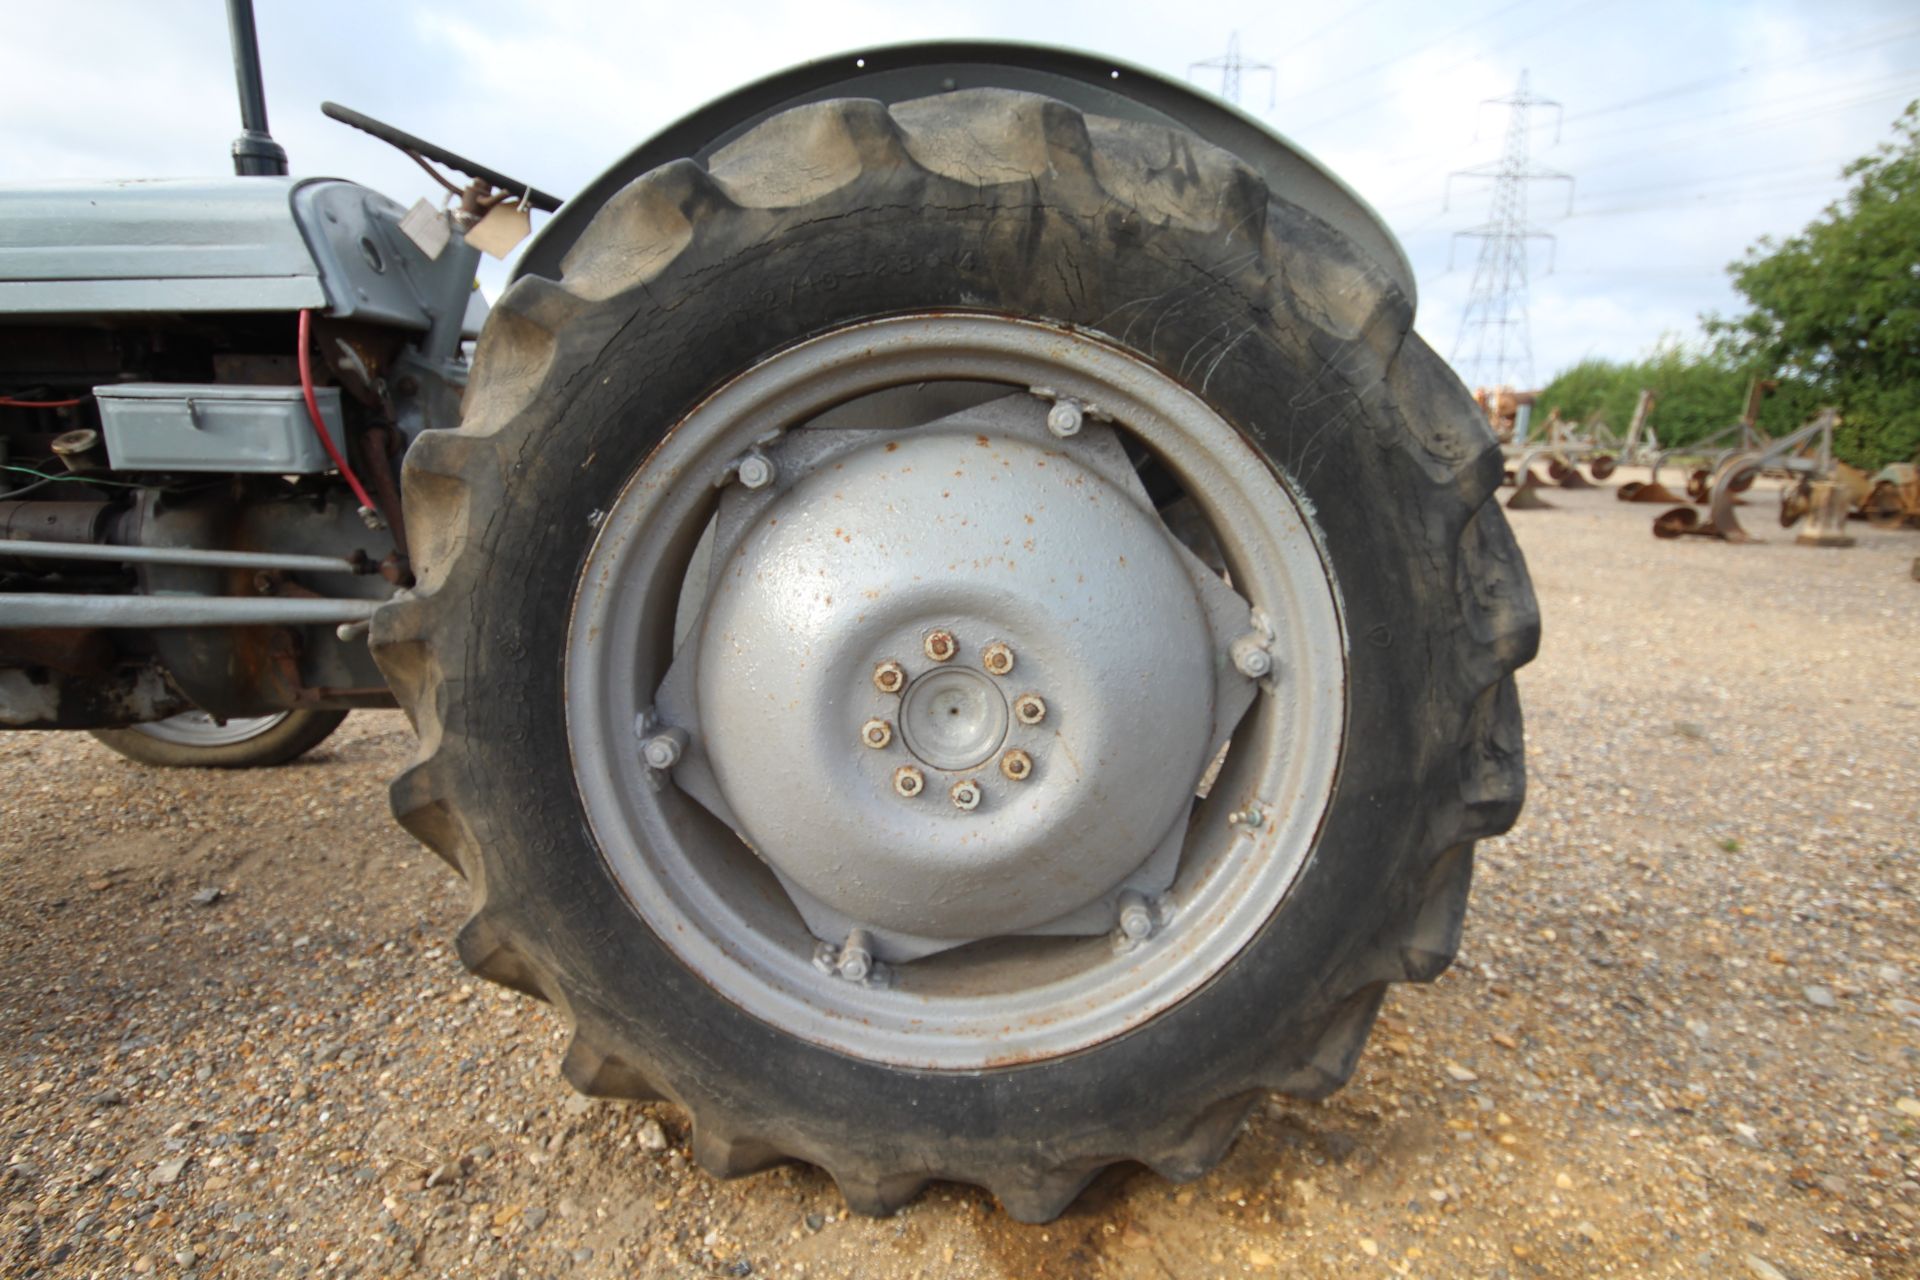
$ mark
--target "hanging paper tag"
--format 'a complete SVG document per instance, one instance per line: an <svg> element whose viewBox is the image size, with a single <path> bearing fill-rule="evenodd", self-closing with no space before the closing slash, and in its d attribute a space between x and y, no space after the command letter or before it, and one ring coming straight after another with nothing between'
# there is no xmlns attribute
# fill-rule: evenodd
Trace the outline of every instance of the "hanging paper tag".
<svg viewBox="0 0 1920 1280"><path fill-rule="evenodd" d="M451 227L446 214L423 198L411 207L399 222L399 229L431 260L437 260L451 239Z"/></svg>
<svg viewBox="0 0 1920 1280"><path fill-rule="evenodd" d="M530 234L531 226L530 214L526 208L510 202L502 202L491 209L472 227L466 232L466 239L469 244L498 259L503 259L524 239Z"/></svg>

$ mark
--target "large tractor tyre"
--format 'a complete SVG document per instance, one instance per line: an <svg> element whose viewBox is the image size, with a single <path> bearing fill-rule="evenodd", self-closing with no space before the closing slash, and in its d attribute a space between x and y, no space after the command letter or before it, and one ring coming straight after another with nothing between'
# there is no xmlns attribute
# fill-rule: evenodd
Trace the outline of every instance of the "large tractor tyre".
<svg viewBox="0 0 1920 1280"><path fill-rule="evenodd" d="M693 1156L722 1177L796 1157L825 1167L856 1211L887 1214L935 1178L986 1186L1017 1219L1051 1219L1106 1165L1135 1160L1180 1181L1208 1170L1266 1091L1319 1098L1348 1079L1389 982L1433 980L1456 952L1477 839L1509 828L1525 790L1515 671L1537 647L1538 615L1523 562L1493 495L1502 457L1469 394L1410 328L1410 304L1336 229L1272 192L1236 159L1172 128L1091 117L1044 97L986 89L903 103L823 101L769 119L701 165L676 161L633 181L599 213L554 280L526 277L507 290L482 337L461 428L418 439L403 478L419 582L375 617L374 651L419 732L419 756L391 790L397 817L467 878L474 908L457 941L471 970L556 1004L573 1026L564 1074L588 1095L671 1099L691 1116Z"/></svg>
<svg viewBox="0 0 1920 1280"><path fill-rule="evenodd" d="M158 767L255 768L286 764L318 746L340 726L348 711L297 710L261 716L218 720L203 712L186 712L161 721L120 729L91 731L94 737L116 753L140 763Z"/></svg>

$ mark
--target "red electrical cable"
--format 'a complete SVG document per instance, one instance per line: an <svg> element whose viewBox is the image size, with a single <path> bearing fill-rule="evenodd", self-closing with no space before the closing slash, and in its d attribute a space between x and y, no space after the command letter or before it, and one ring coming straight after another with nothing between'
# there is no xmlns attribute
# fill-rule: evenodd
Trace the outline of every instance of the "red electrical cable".
<svg viewBox="0 0 1920 1280"><path fill-rule="evenodd" d="M0 397L0 406L15 408L50 409L74 407L85 403L88 397L42 401Z"/></svg>
<svg viewBox="0 0 1920 1280"><path fill-rule="evenodd" d="M378 513L377 507L329 436L317 403L310 359L311 333L311 310L302 308L298 317L297 361L302 391L310 421L325 450L349 486L364 511Z"/></svg>

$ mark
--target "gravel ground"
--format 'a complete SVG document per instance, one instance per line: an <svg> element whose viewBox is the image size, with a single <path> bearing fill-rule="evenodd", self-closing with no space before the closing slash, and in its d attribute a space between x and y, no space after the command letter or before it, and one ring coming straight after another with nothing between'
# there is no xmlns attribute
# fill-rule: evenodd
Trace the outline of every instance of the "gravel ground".
<svg viewBox="0 0 1920 1280"><path fill-rule="evenodd" d="M974 1189L937 1185L892 1221L850 1219L824 1175L794 1167L723 1185L691 1169L674 1109L586 1102L557 1080L561 1028L547 1009L469 979L449 950L463 897L449 873L389 822L383 787L410 747L398 714L361 714L306 762L256 775L156 771L125 763L80 734L0 736L0 948L0 1274L79 1276L1242 1276L1900 1276L1920 1274L1920 690L1912 655L1920 629L1919 536L1866 530L1851 551L1799 549L1755 506L1759 547L1650 538L1651 509L1600 492L1553 495L1560 509L1516 514L1548 624L1540 659L1522 675L1534 782L1530 806L1511 837L1485 844L1462 962L1434 987L1396 990L1351 1087L1323 1104L1269 1103L1219 1171L1181 1188L1136 1169L1110 1170L1060 1222L1023 1228Z"/></svg>

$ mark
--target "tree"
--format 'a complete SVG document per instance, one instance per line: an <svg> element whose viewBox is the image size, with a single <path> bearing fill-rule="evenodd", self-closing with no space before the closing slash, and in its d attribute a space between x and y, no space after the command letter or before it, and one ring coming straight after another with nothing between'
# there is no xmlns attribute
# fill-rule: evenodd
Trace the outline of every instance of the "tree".
<svg viewBox="0 0 1920 1280"><path fill-rule="evenodd" d="M1652 421L1662 443L1681 446L1705 439L1737 422L1744 409L1748 387L1754 377L1774 377L1773 368L1744 362L1727 350L1682 342L1669 335L1641 360L1624 363L1590 358L1560 373L1540 394L1535 422L1555 408L1567 419L1586 420L1598 415L1618 432L1626 429L1641 389L1652 390L1657 397ZM1762 403L1759 425L1771 435L1779 436L1803 424L1818 406L1818 394L1811 387L1785 383Z"/></svg>
<svg viewBox="0 0 1920 1280"><path fill-rule="evenodd" d="M1774 369L1784 385L1796 384L1839 408L1844 422L1835 444L1839 454L1868 467L1913 457L1920 448L1920 104L1917 100L1894 122L1895 139L1845 168L1854 187L1799 234L1780 243L1765 237L1728 269L1734 285L1752 306L1744 316L1708 321L1733 363Z"/></svg>

